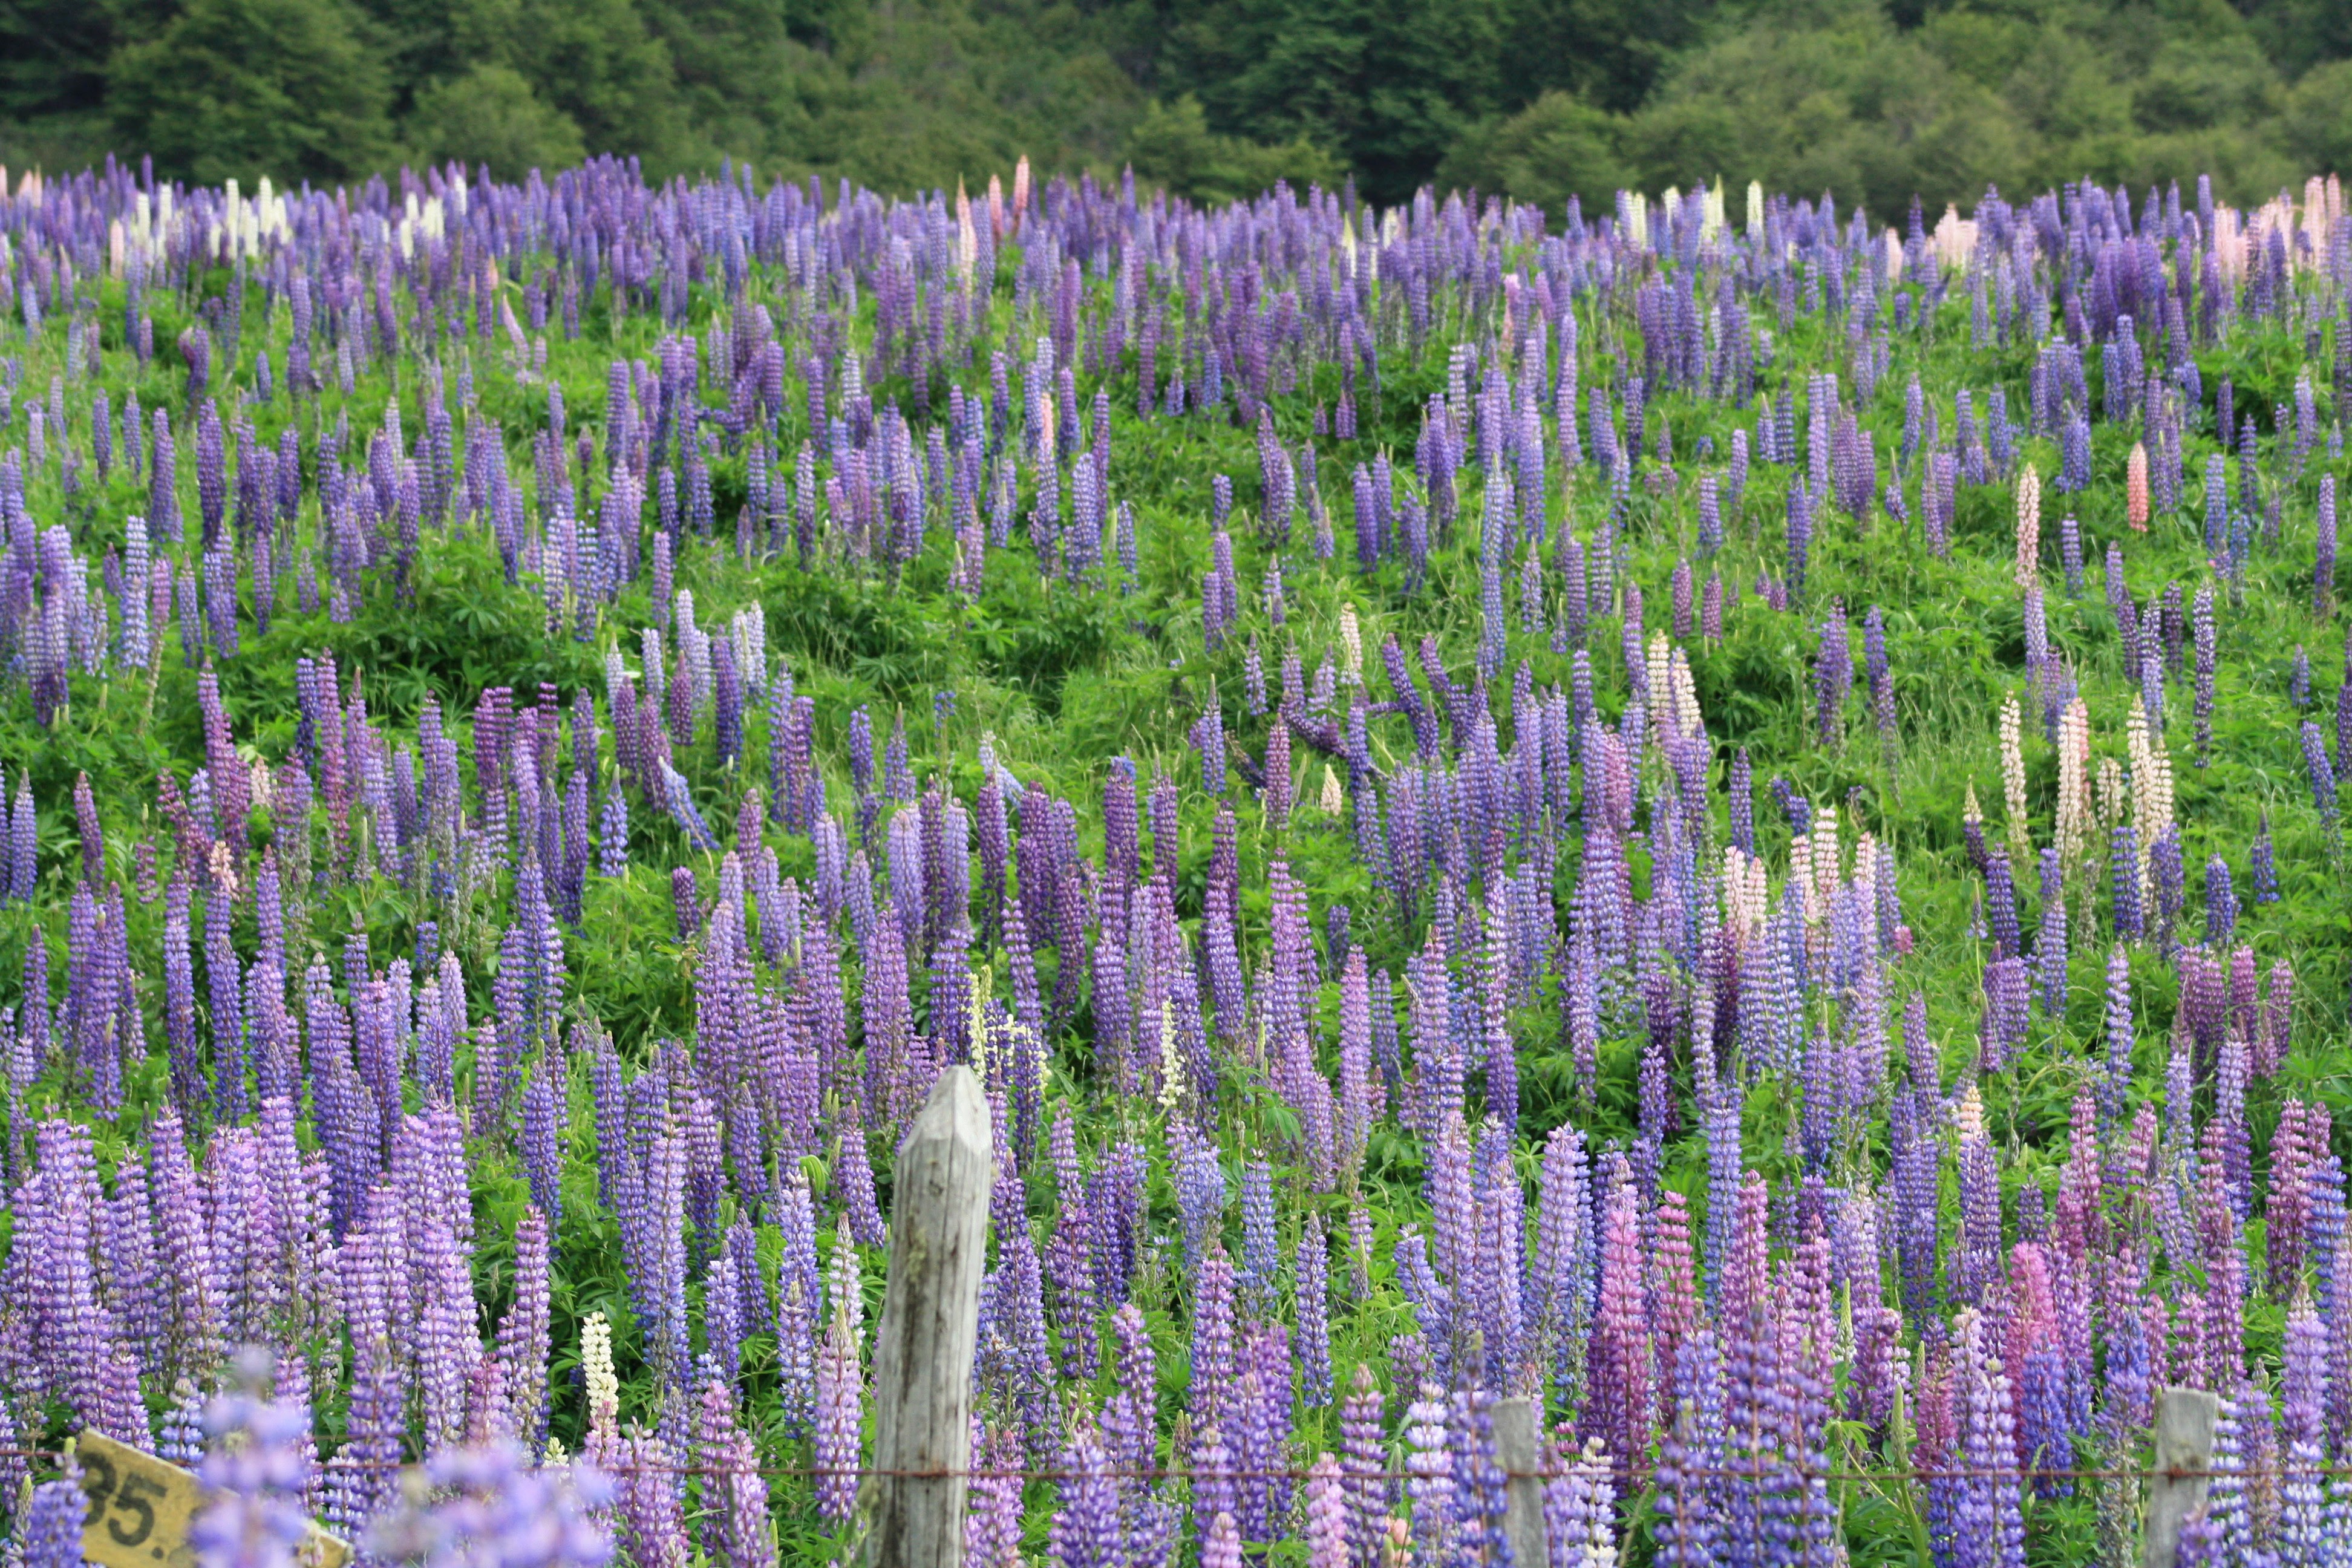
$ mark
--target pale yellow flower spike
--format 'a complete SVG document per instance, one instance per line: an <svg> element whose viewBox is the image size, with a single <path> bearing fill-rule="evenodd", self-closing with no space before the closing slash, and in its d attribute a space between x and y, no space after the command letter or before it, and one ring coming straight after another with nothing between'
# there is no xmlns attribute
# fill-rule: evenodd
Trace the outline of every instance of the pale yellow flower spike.
<svg viewBox="0 0 2352 1568"><path fill-rule="evenodd" d="M1177 1049L1177 1037L1171 1002L1162 1000L1160 1020L1160 1075L1158 1101L1163 1111L1172 1112L1180 1102L1182 1074L1182 1064Z"/></svg>
<svg viewBox="0 0 2352 1568"><path fill-rule="evenodd" d="M592 1435L618 1440L619 1386L614 1365L610 1325L603 1310L592 1311L582 1324L581 1354Z"/></svg>
<svg viewBox="0 0 2352 1568"><path fill-rule="evenodd" d="M2005 699L2000 720L2000 747L2012 865L2021 876L2031 859L2032 846L2021 744L2021 708L2014 692Z"/></svg>
<svg viewBox="0 0 2352 1568"><path fill-rule="evenodd" d="M2088 816L2091 784L2089 773L2089 723L2086 707L2079 696L2070 702L2060 722L2056 838L2063 866L2070 869L2083 863L2089 846Z"/></svg>
<svg viewBox="0 0 2352 1568"><path fill-rule="evenodd" d="M2037 470L2029 464L2021 470L2016 494L2016 549L2015 583L2021 589L2033 585L2039 580L2040 518L2041 486Z"/></svg>

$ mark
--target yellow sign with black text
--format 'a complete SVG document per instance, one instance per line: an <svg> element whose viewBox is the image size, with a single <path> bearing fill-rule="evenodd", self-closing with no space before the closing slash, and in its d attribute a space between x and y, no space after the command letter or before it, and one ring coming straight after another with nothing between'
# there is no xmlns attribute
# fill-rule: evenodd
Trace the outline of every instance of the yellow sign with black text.
<svg viewBox="0 0 2352 1568"><path fill-rule="evenodd" d="M85 1431L75 1446L88 1506L82 1537L83 1557L106 1568L195 1568L195 1557L189 1542L190 1527L206 1500L205 1484L193 1473L93 1431ZM298 1552L302 1568L347 1568L352 1553L347 1543L313 1525Z"/></svg>

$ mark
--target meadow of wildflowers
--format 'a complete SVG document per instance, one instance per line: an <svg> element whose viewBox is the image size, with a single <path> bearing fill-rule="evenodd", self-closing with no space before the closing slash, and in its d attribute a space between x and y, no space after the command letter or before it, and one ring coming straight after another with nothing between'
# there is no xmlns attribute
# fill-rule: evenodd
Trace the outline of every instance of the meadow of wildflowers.
<svg viewBox="0 0 2352 1568"><path fill-rule="evenodd" d="M981 1073L996 1128L967 1547L972 1568L1504 1563L1494 1398L1540 1400L1552 1563L2133 1563L2154 1395L2174 1384L2219 1394L2218 1478L2188 1552L2209 1563L2339 1563L2351 1525L2352 1295L2343 1163L2351 915L2337 809L2352 729L2335 557L2352 361L2352 232L2333 179L2240 212L2195 189L2073 189L1932 216L1698 188L1582 216L1425 194L1392 210L1286 187L1223 209L1019 171L979 195L904 201L750 175L654 186L614 160L509 186L445 169L336 192L163 186L114 167L0 195L0 755L5 779L0 1510L28 1563L74 1562L77 1500L58 1450L85 1426L197 1469L221 1496L194 1533L205 1563L285 1564L314 1519L378 1562L760 1568L854 1553L896 1143L944 1064Z"/></svg>

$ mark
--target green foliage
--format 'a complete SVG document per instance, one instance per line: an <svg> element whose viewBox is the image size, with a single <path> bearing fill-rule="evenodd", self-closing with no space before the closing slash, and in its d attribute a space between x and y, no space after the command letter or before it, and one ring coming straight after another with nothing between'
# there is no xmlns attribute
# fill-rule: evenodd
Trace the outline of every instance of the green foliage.
<svg viewBox="0 0 2352 1568"><path fill-rule="evenodd" d="M1517 0L1502 8L1499 79L1507 104L1527 104L1551 91L1568 90L1612 112L1630 112L1643 102L1676 53L1696 41L1716 6L1707 0Z"/></svg>
<svg viewBox="0 0 2352 1568"><path fill-rule="evenodd" d="M1477 129L1457 142L1438 172L1439 184L1513 195L1514 199L1537 203L1551 214L1564 214L1571 198L1589 212L1604 212L1629 176L1620 151L1624 131L1623 121L1570 93L1553 89L1524 111L1502 121Z"/></svg>
<svg viewBox="0 0 2352 1568"><path fill-rule="evenodd" d="M1301 189L1310 184L1337 184L1341 166L1328 154L1303 139L1275 147L1210 132L1199 100L1189 93L1171 105L1152 104L1129 139L1128 151L1138 176L1192 200L1214 203L1247 198L1284 180Z"/></svg>
<svg viewBox="0 0 2352 1568"><path fill-rule="evenodd" d="M1213 128L1268 142L1311 138L1336 148L1366 193L1383 202L1401 201L1428 175L1457 136L1499 103L1495 69L1500 38L1496 7L1486 0L1219 0L1206 6L1160 7L1168 42L1161 69L1168 82L1198 94Z"/></svg>
<svg viewBox="0 0 2352 1568"><path fill-rule="evenodd" d="M2191 1L2152 9L2078 0L2041 7L1974 0L1923 11L1900 26L1897 11L1871 0L1776 0L1746 26L1725 29L1667 66L1656 91L1622 121L1549 95L1460 144L1442 173L1553 206L1620 179L1648 189L1704 180L1833 195L1891 219L1916 195L1931 209L1969 200L1991 184L2017 195L2081 177L2144 184L2210 174L2221 197L2256 203L2310 171L2352 165L2352 127L2337 68L2320 68L2290 93L2252 28L2227 7Z"/></svg>
<svg viewBox="0 0 2352 1568"><path fill-rule="evenodd" d="M777 142L779 170L855 173L884 190L949 188L961 178L979 184L1025 154L1047 168L1111 170L1126 134L1144 110L1143 96L1103 47L1099 27L1069 6L1023 0L978 6L961 0L933 0L933 4L873 8L847 2L828 7L824 35L794 53L787 135Z"/></svg>
<svg viewBox="0 0 2352 1568"><path fill-rule="evenodd" d="M408 135L421 161L431 163L456 161L472 166L487 166L494 177L513 182L535 168L550 173L578 163L584 155L584 144L578 123L538 98L528 79L507 65L482 65L452 81L436 84L422 93L408 123Z"/></svg>
<svg viewBox="0 0 2352 1568"><path fill-rule="evenodd" d="M2336 0L2235 0L2254 36L2288 75L2297 77L2319 63L2352 57L2352 10Z"/></svg>
<svg viewBox="0 0 2352 1568"><path fill-rule="evenodd" d="M1591 212L1623 183L1651 189L1717 178L1836 196L1892 218L1916 195L1933 210L1996 184L2014 197L2073 177L2144 184L2210 173L2222 198L2254 203L2312 173L2352 168L2352 8L2328 0L0 0L0 162L68 168L134 146L165 176L320 178L391 171L402 160L465 160L509 175L606 152L635 156L657 178L739 160L775 177L842 176L893 195L981 184L1026 155L1040 171L1118 173L1200 202L1349 178L1375 201L1398 203L1426 181Z"/></svg>
<svg viewBox="0 0 2352 1568"><path fill-rule="evenodd" d="M120 5L105 0L0 0L0 115L14 119L31 116L87 114L103 106L107 86L107 62L118 42Z"/></svg>
<svg viewBox="0 0 2352 1568"><path fill-rule="evenodd" d="M167 26L114 56L110 100L123 142L152 153L159 166L205 183L269 174L283 183L335 181L379 167L390 146L385 79L362 35L362 21L346 0L192 0Z"/></svg>
<svg viewBox="0 0 2352 1568"><path fill-rule="evenodd" d="M2302 79L2287 95L2280 116L2280 127L2290 151L2304 167L2316 170L2352 171L2352 60L2338 60L2315 68Z"/></svg>
<svg viewBox="0 0 2352 1568"><path fill-rule="evenodd" d="M667 46L650 31L633 0L501 0L479 8L483 16L500 16L499 55L516 66L545 100L572 117L591 149L600 153L635 153L667 165L685 132Z"/></svg>

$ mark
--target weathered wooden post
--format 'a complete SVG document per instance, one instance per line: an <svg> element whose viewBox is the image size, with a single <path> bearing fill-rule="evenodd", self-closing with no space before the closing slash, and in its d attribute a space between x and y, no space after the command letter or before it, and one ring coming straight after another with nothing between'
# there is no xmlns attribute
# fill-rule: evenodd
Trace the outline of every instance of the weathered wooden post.
<svg viewBox="0 0 2352 1568"><path fill-rule="evenodd" d="M867 1482L867 1561L875 1568L960 1568L970 1459L971 1393L993 1167L990 1114L979 1079L968 1067L956 1066L942 1072L895 1162L889 1270L876 1347L876 1472Z"/></svg>
<svg viewBox="0 0 2352 1568"><path fill-rule="evenodd" d="M1543 1568L1551 1562L1543 1510L1544 1484L1536 1472L1539 1469L1538 1416L1535 1400L1523 1396L1499 1399L1490 1407L1497 1460L1509 1478L1507 1483L1506 1531L1516 1564Z"/></svg>
<svg viewBox="0 0 2352 1568"><path fill-rule="evenodd" d="M2155 1471L2147 1489L2143 1525L2143 1568L2175 1568L2182 1527L2207 1499L2219 1405L2218 1395L2210 1392L2168 1386L2158 1394L2155 1431Z"/></svg>

